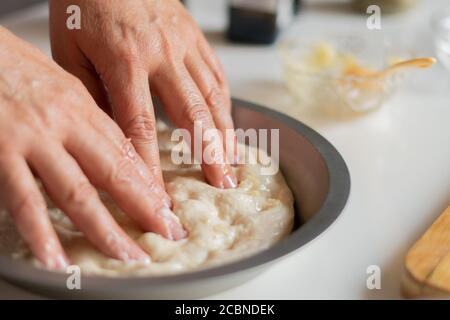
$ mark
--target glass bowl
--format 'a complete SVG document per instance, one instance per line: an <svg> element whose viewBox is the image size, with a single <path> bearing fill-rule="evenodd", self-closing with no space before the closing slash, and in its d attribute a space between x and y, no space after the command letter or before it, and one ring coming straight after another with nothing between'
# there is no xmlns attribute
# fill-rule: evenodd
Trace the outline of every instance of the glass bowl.
<svg viewBox="0 0 450 320"><path fill-rule="evenodd" d="M353 36L336 36L325 40L290 39L281 42L279 49L283 67L283 76L287 87L292 94L305 105L329 109L335 111L365 112L379 108L393 95L402 77L401 73L396 72L387 76L379 77L373 75L375 71L381 70L393 63L410 57L389 55L388 41L366 41L363 37Z"/></svg>

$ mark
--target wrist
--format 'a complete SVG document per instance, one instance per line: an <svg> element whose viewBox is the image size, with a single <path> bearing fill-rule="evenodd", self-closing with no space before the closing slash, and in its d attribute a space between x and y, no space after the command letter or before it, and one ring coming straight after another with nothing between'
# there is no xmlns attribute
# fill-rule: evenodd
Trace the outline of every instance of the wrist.
<svg viewBox="0 0 450 320"><path fill-rule="evenodd" d="M9 60L10 60L9 55L9 53L13 51L13 47L15 47L15 43L20 39L16 37L16 36L7 29L2 26L0 26L0 65L6 65L10 63Z"/></svg>

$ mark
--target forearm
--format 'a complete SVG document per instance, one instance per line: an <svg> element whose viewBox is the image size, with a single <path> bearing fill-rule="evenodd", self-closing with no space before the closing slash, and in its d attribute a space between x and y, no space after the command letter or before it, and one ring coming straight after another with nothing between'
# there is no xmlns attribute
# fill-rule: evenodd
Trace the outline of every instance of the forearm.
<svg viewBox="0 0 450 320"><path fill-rule="evenodd" d="M7 53L10 50L6 50L11 47L12 43L14 42L14 38L19 39L14 35L9 31L9 30L4 27L0 25L0 65L4 59L3 60L3 55Z"/></svg>

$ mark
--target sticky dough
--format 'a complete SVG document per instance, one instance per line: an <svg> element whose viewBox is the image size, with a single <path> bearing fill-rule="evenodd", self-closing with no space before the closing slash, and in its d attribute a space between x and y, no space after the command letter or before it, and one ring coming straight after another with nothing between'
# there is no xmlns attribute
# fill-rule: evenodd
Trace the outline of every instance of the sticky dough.
<svg viewBox="0 0 450 320"><path fill-rule="evenodd" d="M268 248L287 235L292 229L294 217L293 197L280 172L275 175L268 176L260 175L260 164L240 165L233 169L240 182L238 189L220 190L207 184L198 165L186 165L176 166L170 160L170 131L162 122L158 124L161 159L167 190L173 200L175 212L189 233L188 238L178 241L170 241L157 234L150 232L142 232L105 194L100 192L101 197L110 212L129 235L151 256L152 262L148 264L133 262L126 263L106 257L92 246L75 228L67 217L47 199L50 216L71 262L79 266L84 274L94 274L108 276L136 276L180 273L227 263L250 255ZM12 255L17 258L26 259L38 264L20 239L8 214L3 211L0 215L0 253ZM250 152L257 152L250 148Z"/></svg>

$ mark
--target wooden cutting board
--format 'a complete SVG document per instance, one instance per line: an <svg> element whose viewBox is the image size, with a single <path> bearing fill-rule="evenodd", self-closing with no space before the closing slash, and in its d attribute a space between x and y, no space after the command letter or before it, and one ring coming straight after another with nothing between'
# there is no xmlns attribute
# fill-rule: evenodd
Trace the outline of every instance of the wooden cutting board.
<svg viewBox="0 0 450 320"><path fill-rule="evenodd" d="M450 206L444 212L422 236L408 252L405 261L405 272L402 281L402 293L407 298L416 298L439 297L450 298Z"/></svg>

